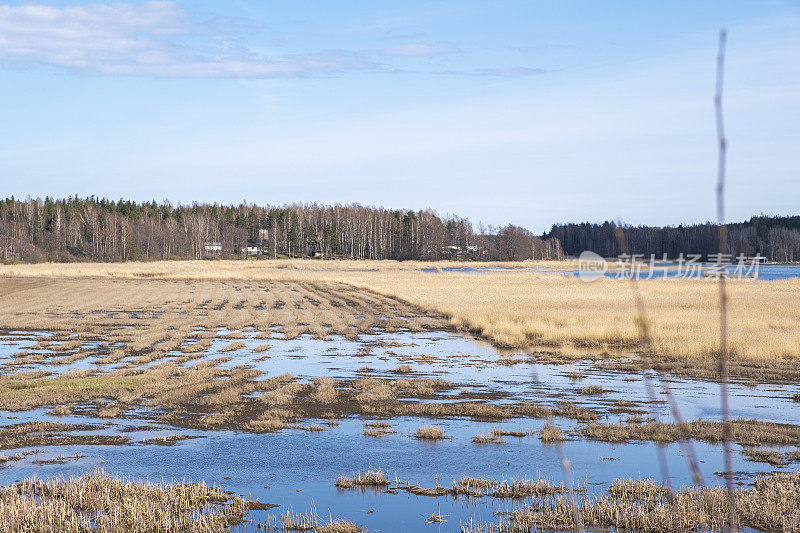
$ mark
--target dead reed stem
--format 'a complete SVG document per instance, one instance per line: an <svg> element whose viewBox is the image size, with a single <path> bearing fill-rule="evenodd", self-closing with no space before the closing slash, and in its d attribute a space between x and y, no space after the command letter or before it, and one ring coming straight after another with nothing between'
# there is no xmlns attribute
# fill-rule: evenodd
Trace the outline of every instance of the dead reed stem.
<svg viewBox="0 0 800 533"><path fill-rule="evenodd" d="M728 530L736 530L736 501L734 493L733 467L732 460L730 417L728 382L729 378L728 359L728 298L726 286L727 272L720 271L719 276L720 325L720 370L721 404L723 428L723 442L725 457L725 473L728 503ZM724 196L725 187L727 140L725 136L722 100L724 75L725 50L727 37L726 30L722 29L719 35L719 48L717 57L716 90L714 100L717 136L719 145L718 154L717 208L719 232L719 256L718 263L724 265L723 257L727 254L727 229L725 221Z"/></svg>

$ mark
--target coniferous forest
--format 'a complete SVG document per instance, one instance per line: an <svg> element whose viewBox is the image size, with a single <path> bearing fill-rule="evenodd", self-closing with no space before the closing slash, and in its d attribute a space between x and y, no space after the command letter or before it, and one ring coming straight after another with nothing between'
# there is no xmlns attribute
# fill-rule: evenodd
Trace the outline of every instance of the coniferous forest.
<svg viewBox="0 0 800 533"><path fill-rule="evenodd" d="M773 217L761 215L744 222L727 224L728 252L734 255L743 254L751 257L759 254L774 262L800 262L800 216ZM676 258L680 254L700 254L705 257L719 251L718 225L710 223L662 227L624 226L626 240L631 253L643 254L649 258L653 253L659 259L665 254L670 258ZM590 250L604 257L617 257L620 253L619 244L615 235L616 223L605 222L601 224L580 223L554 225L542 238L558 240L567 256L579 255L583 250Z"/></svg>

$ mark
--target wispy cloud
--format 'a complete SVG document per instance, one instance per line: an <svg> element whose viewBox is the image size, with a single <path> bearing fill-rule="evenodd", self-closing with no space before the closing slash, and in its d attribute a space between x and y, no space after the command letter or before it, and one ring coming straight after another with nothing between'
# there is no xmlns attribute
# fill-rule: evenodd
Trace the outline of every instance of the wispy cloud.
<svg viewBox="0 0 800 533"><path fill-rule="evenodd" d="M353 51L333 49L309 53L270 56L247 47L239 37L252 32L257 25L248 19L236 17L219 17L211 24L197 22L175 2L161 0L136 4L116 3L112 4L98 3L75 5L60 8L47 5L0 6L0 65L25 69L34 66L46 66L91 74L172 78L259 78L325 76L356 72L385 73L416 72L392 66L392 60L430 58L463 52L453 44L409 42L378 50ZM433 74L505 77L537 74L544 71L523 67L471 69L427 72Z"/></svg>
<svg viewBox="0 0 800 533"><path fill-rule="evenodd" d="M172 1L151 1L141 4L93 4L69 6L62 9L48 6L0 6L0 61L6 65L16 66L45 65L99 74L165 77L220 77L253 78L333 74L349 71L382 69L377 63L352 52L332 50L311 54L298 54L279 57L264 57L245 48L204 44L202 53L180 41L197 29L188 14Z"/></svg>

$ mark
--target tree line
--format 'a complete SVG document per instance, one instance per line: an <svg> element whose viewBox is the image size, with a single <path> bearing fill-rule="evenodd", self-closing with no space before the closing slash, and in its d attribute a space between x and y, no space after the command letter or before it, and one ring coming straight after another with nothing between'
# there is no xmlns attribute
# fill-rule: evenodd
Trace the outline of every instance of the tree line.
<svg viewBox="0 0 800 533"><path fill-rule="evenodd" d="M752 257L759 253L770 261L785 262L800 262L800 216L762 216L753 217L747 221L727 225L727 240L728 252L734 256L741 254ZM718 225L709 222L700 224L658 227L622 225L630 253L643 253L647 259L652 253L659 259L666 253L668 258L676 258L681 254L702 254L704 258L719 251ZM615 232L618 224L607 221L603 223L580 223L556 224L543 237L547 239L557 239L561 244L566 255L575 257L585 250L592 251L604 257L617 257L621 252Z"/></svg>
<svg viewBox="0 0 800 533"><path fill-rule="evenodd" d="M468 220L456 216L442 217L430 210L395 210L357 205L339 205L297 204L278 207L247 204L233 205L208 204L174 205L167 201L138 203L126 200L115 201L97 197L81 198L17 200L12 197L0 201L0 260L32 262L51 261L113 261L242 257L248 254L272 257L316 256L329 258L423 260L443 259L512 260L561 258L563 254L558 240L545 239L514 225L474 229Z"/></svg>

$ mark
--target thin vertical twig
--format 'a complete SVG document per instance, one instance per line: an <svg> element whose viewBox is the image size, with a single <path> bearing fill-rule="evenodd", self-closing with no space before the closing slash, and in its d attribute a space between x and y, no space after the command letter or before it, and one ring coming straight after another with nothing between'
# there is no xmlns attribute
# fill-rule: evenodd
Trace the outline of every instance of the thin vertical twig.
<svg viewBox="0 0 800 533"><path fill-rule="evenodd" d="M727 502L728 511L727 518L727 531L738 530L732 460L729 396L729 373L728 362L729 358L728 335L728 300L726 284L726 271L719 271L720 328L720 346L719 361L723 439ZM714 100L718 147L718 170L716 191L719 244L718 264L724 264L723 257L727 252L727 228L725 222L724 199L726 168L727 141L724 128L722 98L723 90L725 54L727 36L726 29L721 29L719 36L716 75L716 88Z"/></svg>

